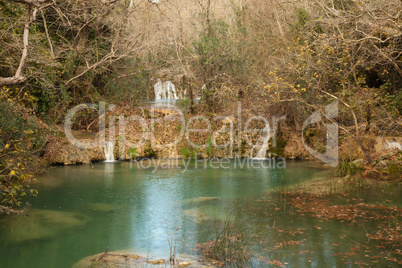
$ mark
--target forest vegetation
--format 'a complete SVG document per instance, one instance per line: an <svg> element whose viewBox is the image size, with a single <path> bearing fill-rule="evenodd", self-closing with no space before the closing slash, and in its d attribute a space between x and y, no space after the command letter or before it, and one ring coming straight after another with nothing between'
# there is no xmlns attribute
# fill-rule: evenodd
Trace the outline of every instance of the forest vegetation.
<svg viewBox="0 0 402 268"><path fill-rule="evenodd" d="M402 97L402 2L398 0L311 0L295 1L273 0L194 0L190 1L170 0L159 1L131 0L7 0L0 3L0 207L3 212L21 205L21 197L37 192L32 186L34 175L42 170L42 158L47 141L63 123L67 111L76 104L102 101L119 105L132 106L143 100L154 96L152 78L168 80L190 92L200 91L202 103L191 109L192 113L218 114L238 102L260 114L286 115L287 123L297 130L311 112L337 100L340 106L338 122L344 138L351 138L353 143L364 151L365 165L369 168L374 158L364 138L370 136L399 136L401 129ZM77 118L76 127L86 129L93 120L90 113ZM395 171L400 175L400 165Z"/></svg>

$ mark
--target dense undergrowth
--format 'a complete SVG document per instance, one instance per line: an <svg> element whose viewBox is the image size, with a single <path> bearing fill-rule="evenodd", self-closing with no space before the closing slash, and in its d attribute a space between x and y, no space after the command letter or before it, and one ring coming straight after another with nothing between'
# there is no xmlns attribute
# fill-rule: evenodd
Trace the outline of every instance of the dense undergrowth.
<svg viewBox="0 0 402 268"><path fill-rule="evenodd" d="M28 195L36 195L37 193L34 186L35 182L33 176L41 171L43 167L42 161L39 156L43 151L47 136L47 126L42 123L34 116L30 116L28 112L20 107L14 106L12 102L2 100L0 103L0 124L1 128L0 132L1 136L0 141L0 212L11 212L13 207L21 207L22 203L21 198Z"/></svg>

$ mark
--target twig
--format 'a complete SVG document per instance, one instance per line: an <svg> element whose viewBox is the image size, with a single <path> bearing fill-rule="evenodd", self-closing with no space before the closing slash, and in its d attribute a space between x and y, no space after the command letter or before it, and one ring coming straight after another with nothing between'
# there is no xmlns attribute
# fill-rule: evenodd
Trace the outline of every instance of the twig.
<svg viewBox="0 0 402 268"><path fill-rule="evenodd" d="M52 58L54 58L54 51L52 43L49 35L46 19L44 15L44 14L43 10L40 10L44 25L44 27L47 39L49 44L51 55Z"/></svg>
<svg viewBox="0 0 402 268"><path fill-rule="evenodd" d="M107 247L105 251L97 260L100 260L107 255L107 254L109 247Z"/></svg>

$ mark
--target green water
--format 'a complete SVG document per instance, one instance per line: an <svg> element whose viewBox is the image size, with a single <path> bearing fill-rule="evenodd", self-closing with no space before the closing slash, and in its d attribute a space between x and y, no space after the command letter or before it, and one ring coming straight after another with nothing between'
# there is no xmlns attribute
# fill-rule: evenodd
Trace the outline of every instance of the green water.
<svg viewBox="0 0 402 268"><path fill-rule="evenodd" d="M272 232L272 225L281 228L302 228L307 235L298 239L306 240L300 246L270 251L269 256L296 267L310 266L317 267L339 267L343 262L340 258L330 254L336 253L339 240L347 241L342 247L352 247L360 241L367 240L361 227L342 224L334 222L323 222L316 219L288 213L278 214L272 217L263 215L264 208L256 200L268 192L284 189L288 186L315 177L325 177L329 175L328 171L315 166L314 162L304 161L286 161L286 168L258 168L247 166L240 167L233 160L222 168L214 168L202 162L191 162L164 163L163 167L155 168L154 163L138 163L121 162L50 168L47 173L38 179L39 197L30 199L32 208L23 216L0 217L0 267L70 267L84 257L102 252L108 247L110 251L129 249L142 254L165 258L169 258L169 248L166 230L179 228L177 250L181 254L195 254L195 244L211 239L215 222L225 219L227 210L232 207L242 208L245 212L244 220L249 223L248 230L260 234L270 233L271 242L285 241L289 235ZM204 202L188 200L202 197L217 197L221 199ZM255 246L254 250L260 254L264 253L262 241L261 247ZM203 214L201 218L194 217L194 212ZM346 236L340 239L340 234Z"/></svg>

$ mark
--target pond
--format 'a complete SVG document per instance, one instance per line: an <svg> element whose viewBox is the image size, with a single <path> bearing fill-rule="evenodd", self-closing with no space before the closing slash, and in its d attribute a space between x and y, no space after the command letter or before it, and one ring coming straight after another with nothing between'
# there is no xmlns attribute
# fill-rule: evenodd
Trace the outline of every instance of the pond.
<svg viewBox="0 0 402 268"><path fill-rule="evenodd" d="M47 173L38 178L39 196L28 201L33 205L23 216L0 217L0 267L70 267L84 257L103 252L107 247L110 251L119 250L131 250L140 254L168 259L170 250L168 240L177 236L177 253L196 256L199 252L198 245L213 239L226 222L243 226L244 236L253 237L253 243L248 249L254 253L253 266L265 267L274 260L278 260L281 264L293 266L334 267L344 265L345 261L342 255L337 255L340 246L345 253L367 241L366 232L374 223L369 222L364 226L343 223L336 221L326 221L305 215L293 213L291 206L282 200L279 192L309 179L329 177L331 172L318 166L312 161L286 161L286 166L261 165L261 161L251 166L232 159L219 168L204 161L184 160L161 160L138 162L120 162L50 168ZM400 202L399 187L385 198ZM362 261L358 252L351 262ZM380 250L373 245L370 250ZM364 198L375 198L366 194ZM272 212L267 207L273 207Z"/></svg>

